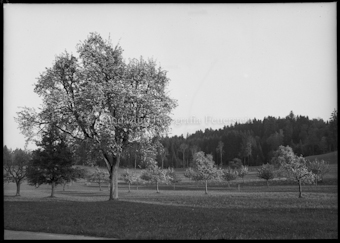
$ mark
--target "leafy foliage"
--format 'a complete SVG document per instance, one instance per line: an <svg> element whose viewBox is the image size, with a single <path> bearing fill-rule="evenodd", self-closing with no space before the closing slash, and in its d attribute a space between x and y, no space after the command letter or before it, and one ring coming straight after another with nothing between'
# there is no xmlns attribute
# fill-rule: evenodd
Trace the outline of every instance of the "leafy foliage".
<svg viewBox="0 0 340 243"><path fill-rule="evenodd" d="M248 166L246 166L242 165L241 168L240 168L236 171L238 171L238 176L242 178L244 182L244 178L249 172Z"/></svg>
<svg viewBox="0 0 340 243"><path fill-rule="evenodd" d="M323 180L323 176L328 172L329 172L329 165L326 161L322 160L319 160L315 159L315 160L307 162L307 166L310 172L311 171L314 175L315 179L315 183L316 183Z"/></svg>
<svg viewBox="0 0 340 243"><path fill-rule="evenodd" d="M200 151L201 152L197 152L194 156L193 168L191 170L191 168L186 171L186 176L196 181L205 181L205 192L207 195L207 185L208 181L213 180L219 180L222 173L221 170L216 167L212 157L213 156L209 154L205 156L204 152Z"/></svg>
<svg viewBox="0 0 340 243"><path fill-rule="evenodd" d="M259 170L258 168L258 173L257 175L258 177L267 181L267 186L269 186L269 185L268 181L275 178L274 166L270 164L263 164L261 168Z"/></svg>
<svg viewBox="0 0 340 243"><path fill-rule="evenodd" d="M13 151L7 148L6 144L3 148L3 182L15 182L17 187L17 189L16 196L20 196L20 184L26 179L27 173L27 167L29 163L29 161L31 157L31 153L28 151L23 150L19 149L16 149Z"/></svg>
<svg viewBox="0 0 340 243"><path fill-rule="evenodd" d="M100 192L102 190L101 186L104 182L108 182L109 180L109 173L102 170L98 167L96 167L94 172L90 175L89 175L87 180L90 182L97 183L98 183Z"/></svg>
<svg viewBox="0 0 340 243"><path fill-rule="evenodd" d="M241 159L235 158L233 160L228 163L229 167L232 169L237 169L237 170L241 169L242 165L243 165Z"/></svg>
<svg viewBox="0 0 340 243"><path fill-rule="evenodd" d="M301 199L302 195L302 183L309 184L314 183L312 182L316 179L313 173L308 169L307 161L304 157L295 155L292 150L289 146L283 147L285 146L279 146L278 150L275 153L276 158L273 158L274 161L278 161L282 167L286 177L291 180L293 180L297 182L299 186L299 196Z"/></svg>
<svg viewBox="0 0 340 243"><path fill-rule="evenodd" d="M230 186L230 181L235 180L237 179L238 175L238 171L229 167L226 169L222 170L222 174L221 178L226 181L227 181L228 185L229 188Z"/></svg>
<svg viewBox="0 0 340 243"><path fill-rule="evenodd" d="M161 168L157 166L156 161L155 161L152 159L150 159L149 163L146 169L144 169L141 173L140 178L145 181L152 183L152 184L156 184L156 189L158 194L159 192L159 191L158 187L159 183L168 183L169 181L169 176L167 172L167 170L161 169Z"/></svg>
<svg viewBox="0 0 340 243"><path fill-rule="evenodd" d="M166 176L171 184L173 184L175 190L175 186L177 182L178 184L181 180L181 179L178 175L173 168L168 168L166 171Z"/></svg>
<svg viewBox="0 0 340 243"><path fill-rule="evenodd" d="M43 184L48 184L52 185L52 190L51 197L55 196L54 195L54 187L59 184L63 184L65 182L75 181L80 178L84 178L84 171L80 169L73 167L74 163L72 159L72 154L68 148L65 142L56 129L52 127L44 134L41 142L36 144L41 148L33 151L32 158L27 169L27 178L28 184L32 185L39 186Z"/></svg>

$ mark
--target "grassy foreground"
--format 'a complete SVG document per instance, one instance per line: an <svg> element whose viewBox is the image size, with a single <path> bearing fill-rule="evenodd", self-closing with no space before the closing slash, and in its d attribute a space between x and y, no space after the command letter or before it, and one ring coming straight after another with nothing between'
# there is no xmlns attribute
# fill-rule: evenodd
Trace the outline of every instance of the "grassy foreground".
<svg viewBox="0 0 340 243"><path fill-rule="evenodd" d="M60 187L56 192L56 198L48 198L51 189L47 186L36 189L27 185L22 185L22 197L14 197L15 191L15 184L5 184L4 207L4 229L69 234L77 234L100 237L124 239L319 239L338 238L338 216L337 179L336 183L332 182L317 186L304 186L304 198L297 198L297 185L273 184L268 188L262 184L245 183L239 192L234 185L230 188L211 185L209 195L204 195L202 188L191 185L178 185L174 191L171 186L161 186L161 193L156 193L154 186L141 186L138 191L132 186L132 191L128 194L126 185L120 185L119 201L108 201L108 190L99 191L97 186L87 187L80 183L73 185L64 192Z"/></svg>
<svg viewBox="0 0 340 243"><path fill-rule="evenodd" d="M180 207L121 201L85 202L72 202L68 201L58 202L54 201L36 202L10 202L6 201L4 205L5 213L5 229L33 231L39 231L68 234L80 234L122 239L280 239L284 238L289 239L301 238L305 239L324 238L338 238L337 225L338 209L302 208L244 208L240 209L232 208L208 208Z"/></svg>

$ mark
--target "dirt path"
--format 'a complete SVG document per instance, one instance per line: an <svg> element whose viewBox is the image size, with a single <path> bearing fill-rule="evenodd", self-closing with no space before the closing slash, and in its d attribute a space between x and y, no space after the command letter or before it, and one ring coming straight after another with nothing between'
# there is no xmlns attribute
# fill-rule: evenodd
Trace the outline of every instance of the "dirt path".
<svg viewBox="0 0 340 243"><path fill-rule="evenodd" d="M56 240L115 240L117 239L109 238L94 237L88 236L78 235L58 234L48 233L36 232L20 231L4 230L4 240Z"/></svg>

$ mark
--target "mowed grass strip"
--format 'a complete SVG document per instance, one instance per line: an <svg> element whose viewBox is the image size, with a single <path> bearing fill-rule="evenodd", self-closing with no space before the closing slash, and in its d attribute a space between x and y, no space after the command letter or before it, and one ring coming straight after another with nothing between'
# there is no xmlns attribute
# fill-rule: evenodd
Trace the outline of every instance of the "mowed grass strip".
<svg viewBox="0 0 340 243"><path fill-rule="evenodd" d="M4 229L47 232L52 233L75 234L110 238L127 239L296 239L313 239L338 238L338 208L251 208L251 201L248 208L220 208L182 207L122 201L82 202L60 201L50 201L4 201Z"/></svg>

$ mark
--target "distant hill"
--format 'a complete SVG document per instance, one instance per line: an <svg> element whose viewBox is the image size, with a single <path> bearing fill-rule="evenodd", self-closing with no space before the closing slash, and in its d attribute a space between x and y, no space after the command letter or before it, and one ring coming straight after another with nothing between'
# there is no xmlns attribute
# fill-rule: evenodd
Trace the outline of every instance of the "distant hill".
<svg viewBox="0 0 340 243"><path fill-rule="evenodd" d="M334 152L327 153L325 154L310 156L305 157L306 159L311 160L317 159L320 160L322 159L329 162L329 164L338 164L338 151L334 151Z"/></svg>

